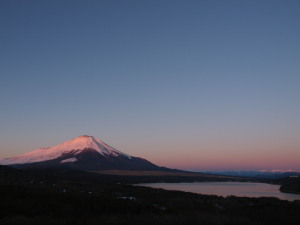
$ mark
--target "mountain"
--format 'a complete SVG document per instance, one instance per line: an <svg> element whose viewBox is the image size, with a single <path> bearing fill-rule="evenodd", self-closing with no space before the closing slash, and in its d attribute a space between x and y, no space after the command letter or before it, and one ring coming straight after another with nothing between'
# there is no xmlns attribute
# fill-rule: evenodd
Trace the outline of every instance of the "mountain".
<svg viewBox="0 0 300 225"><path fill-rule="evenodd" d="M103 142L99 139L92 136L84 135L50 148L40 148L31 152L17 156L0 160L0 165L8 165L13 167L22 168L33 167L37 168L60 167L65 167L73 169L89 171L108 170L140 170L163 171L172 170L162 167L160 167L142 158L131 156L113 148Z"/></svg>

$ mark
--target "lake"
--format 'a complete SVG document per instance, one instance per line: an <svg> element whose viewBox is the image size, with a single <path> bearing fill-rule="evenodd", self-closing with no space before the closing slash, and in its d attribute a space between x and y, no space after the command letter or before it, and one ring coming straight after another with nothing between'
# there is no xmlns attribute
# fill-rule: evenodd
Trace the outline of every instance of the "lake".
<svg viewBox="0 0 300 225"><path fill-rule="evenodd" d="M293 194L283 193L279 191L280 185L275 185L262 183L240 182L196 182L194 183L157 183L137 184L140 186L145 186L155 188L160 188L168 190L176 190L196 193L201 194L206 194L211 195L209 194L217 195L225 197L231 195L242 197L261 197L265 196L272 197L276 197L283 200L287 200L291 201L296 200L300 200L300 194Z"/></svg>

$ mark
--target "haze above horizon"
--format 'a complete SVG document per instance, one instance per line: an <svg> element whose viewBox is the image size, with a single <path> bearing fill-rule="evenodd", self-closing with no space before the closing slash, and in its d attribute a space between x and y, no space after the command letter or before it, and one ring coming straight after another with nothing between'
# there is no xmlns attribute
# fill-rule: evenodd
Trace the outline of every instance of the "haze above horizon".
<svg viewBox="0 0 300 225"><path fill-rule="evenodd" d="M0 130L0 157L9 157L31 151L40 147L53 146L83 134L96 136L113 147L128 154L142 157L158 165L187 170L274 170L300 170L300 87L300 2L295 0L284 1L256 0L241 1L235 0L189 1L108 1L80 0L68 1L27 1L1 0L0 5L0 23L2 34L0 38L0 101L1 105Z"/></svg>

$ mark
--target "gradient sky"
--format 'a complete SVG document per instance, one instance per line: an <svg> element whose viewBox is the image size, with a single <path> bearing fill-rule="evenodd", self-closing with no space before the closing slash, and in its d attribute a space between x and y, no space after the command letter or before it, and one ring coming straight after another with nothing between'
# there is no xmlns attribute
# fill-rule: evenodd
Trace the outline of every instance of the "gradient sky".
<svg viewBox="0 0 300 225"><path fill-rule="evenodd" d="M154 0L148 1L138 0L76 1L52 0L44 1L0 0L0 106L0 157L8 157L31 151L37 148L56 145L84 134L96 136L112 146L126 153L145 158L159 165L188 170L258 169L300 169L300 0L208 0L198 1Z"/></svg>

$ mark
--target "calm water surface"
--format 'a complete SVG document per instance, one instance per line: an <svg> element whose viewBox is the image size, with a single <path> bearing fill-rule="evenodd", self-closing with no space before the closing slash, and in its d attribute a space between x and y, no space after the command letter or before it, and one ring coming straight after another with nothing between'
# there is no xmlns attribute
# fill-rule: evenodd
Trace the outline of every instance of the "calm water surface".
<svg viewBox="0 0 300 225"><path fill-rule="evenodd" d="M237 182L236 182L197 182L193 183L157 183L139 184L139 186L145 186L155 188L160 188L168 190L177 190L181 191L192 192L202 194L209 194L218 195L226 197L226 196L233 195L243 197L261 197L265 196L272 197L276 197L285 200L293 201L294 200L300 200L300 195L294 194L283 193L279 191L280 185L274 185L262 183Z"/></svg>

